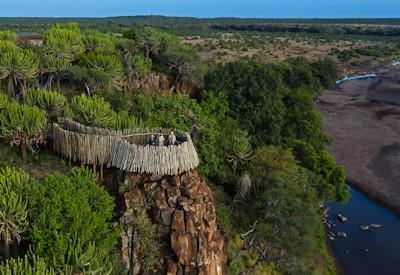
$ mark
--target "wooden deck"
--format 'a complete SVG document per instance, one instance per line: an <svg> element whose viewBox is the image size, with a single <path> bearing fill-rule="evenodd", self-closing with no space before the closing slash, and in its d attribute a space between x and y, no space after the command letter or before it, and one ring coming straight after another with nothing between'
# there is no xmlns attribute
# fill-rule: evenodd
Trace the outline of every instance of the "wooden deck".
<svg viewBox="0 0 400 275"><path fill-rule="evenodd" d="M54 144L54 149L65 158L77 162L88 164L119 168L125 171L130 172L146 173L158 175L174 175L186 172L199 166L199 159L196 151L189 134L185 133L177 133L178 137L182 142L176 145L170 146L151 146L146 144L151 133L156 133L155 129L129 129L121 131L115 131L104 129L85 126L71 120L62 117L58 122L53 124ZM170 133L166 129L165 134Z"/></svg>

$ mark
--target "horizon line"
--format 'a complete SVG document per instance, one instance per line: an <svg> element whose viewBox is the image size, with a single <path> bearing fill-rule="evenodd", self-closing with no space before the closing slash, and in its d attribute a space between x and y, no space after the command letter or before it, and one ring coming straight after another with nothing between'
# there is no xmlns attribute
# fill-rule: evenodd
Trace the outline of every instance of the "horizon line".
<svg viewBox="0 0 400 275"><path fill-rule="evenodd" d="M27 18L32 19L36 18L41 19L66 19L70 18L93 19L121 18L126 17L154 17L177 18L205 19L242 19L265 20L299 20L297 19L306 20L338 20L349 19L353 20L378 19L400 19L400 17L255 17L227 16L207 17L185 16L166 15L148 14L141 15L123 15L101 16L97 17L93 16L0 16L0 18L12 19L23 18Z"/></svg>

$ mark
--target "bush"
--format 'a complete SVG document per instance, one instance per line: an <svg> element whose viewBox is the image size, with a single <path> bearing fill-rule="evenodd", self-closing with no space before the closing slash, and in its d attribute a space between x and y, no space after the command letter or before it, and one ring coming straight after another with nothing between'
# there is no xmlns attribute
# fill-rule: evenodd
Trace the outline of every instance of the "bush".
<svg viewBox="0 0 400 275"><path fill-rule="evenodd" d="M53 117L59 115L67 105L67 100L63 95L53 91L41 90L31 90L33 89L27 91L25 98L25 103L31 106L36 106L46 111L46 112L49 117Z"/></svg>
<svg viewBox="0 0 400 275"><path fill-rule="evenodd" d="M19 274L34 275L55 275L56 273L53 268L48 267L43 259L35 256L31 259L28 258L28 256L23 257L25 258L10 259L1 265L0 266L0 275L15 275Z"/></svg>
<svg viewBox="0 0 400 275"><path fill-rule="evenodd" d="M29 201L31 226L29 232L31 243L30 250L36 255L44 258L49 265L55 268L62 268L66 265L72 266L75 272L88 272L96 270L105 271L108 267L108 257L116 242L118 232L112 228L110 222L114 206L113 200L108 193L96 184L96 179L91 171L86 169L76 169L70 177L56 174L47 177L41 182L32 184L29 190Z"/></svg>
<svg viewBox="0 0 400 275"><path fill-rule="evenodd" d="M5 107L8 103L8 99L7 95L3 93L0 90L0 110L4 109Z"/></svg>
<svg viewBox="0 0 400 275"><path fill-rule="evenodd" d="M20 147L23 161L27 161L27 148L34 154L36 146L45 143L45 132L47 124L47 120L45 112L36 107L25 106L14 103L6 105L4 109L0 111L0 137L1 137L9 141L11 145L16 145Z"/></svg>
<svg viewBox="0 0 400 275"><path fill-rule="evenodd" d="M96 95L91 97L81 94L83 95L73 97L70 107L72 112L73 119L87 126L97 127L101 127L106 128L112 126L112 116L113 112L109 103L102 98Z"/></svg>

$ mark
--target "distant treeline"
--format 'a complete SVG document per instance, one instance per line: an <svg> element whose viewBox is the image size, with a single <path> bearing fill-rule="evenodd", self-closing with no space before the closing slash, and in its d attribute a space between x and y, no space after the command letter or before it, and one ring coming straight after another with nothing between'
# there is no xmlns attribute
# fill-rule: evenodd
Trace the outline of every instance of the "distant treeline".
<svg viewBox="0 0 400 275"><path fill-rule="evenodd" d="M204 18L182 17L148 16L127 16L125 17L89 18L42 18L12 17L0 18L0 29L11 29L17 31L29 30L39 31L47 29L53 24L60 23L77 22L85 29L94 29L105 31L119 32L127 28L146 26L150 26L166 30L179 30L183 29L192 30L204 30L247 31L308 33L325 34L373 35L390 36L396 36L400 35L400 19L260 19L228 18Z"/></svg>
<svg viewBox="0 0 400 275"><path fill-rule="evenodd" d="M334 34L357 35L391 36L400 36L400 26L376 26L362 25L364 26L356 25L326 25L322 24L318 25L314 22L314 24L278 24L274 23L268 24L236 24L218 25L214 25L210 28L217 30L228 31L246 31L269 32L279 32L302 33L325 34Z"/></svg>

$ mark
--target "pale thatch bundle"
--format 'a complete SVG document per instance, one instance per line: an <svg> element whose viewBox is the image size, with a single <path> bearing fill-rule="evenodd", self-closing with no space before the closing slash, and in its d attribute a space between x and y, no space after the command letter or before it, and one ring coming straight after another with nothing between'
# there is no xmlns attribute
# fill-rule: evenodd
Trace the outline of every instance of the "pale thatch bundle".
<svg viewBox="0 0 400 275"><path fill-rule="evenodd" d="M111 130L85 126L71 120L62 117L58 122L53 124L54 138L54 149L64 157L73 161L79 161L86 164L101 165L106 165L109 167L115 167L130 172L146 173L161 175L173 175L188 171L195 168L199 165L199 159L195 148L189 135L178 133L183 141L182 143L172 146L153 146L145 145L151 134L157 132L153 129L128 129L121 131L115 131ZM164 130L164 134L168 134L170 130Z"/></svg>

